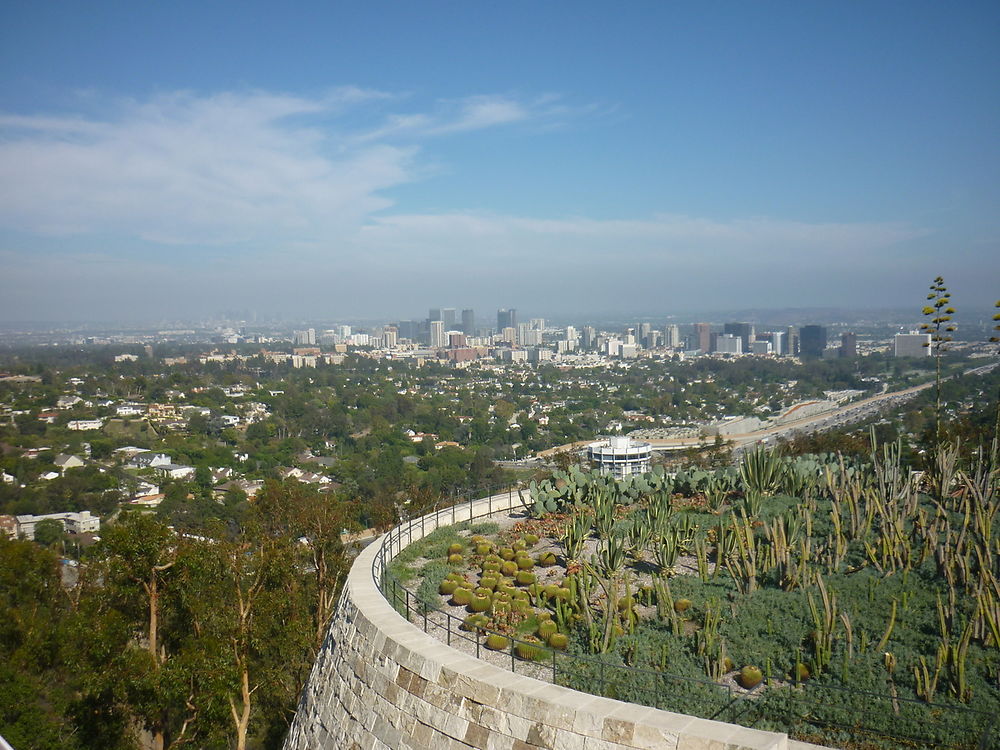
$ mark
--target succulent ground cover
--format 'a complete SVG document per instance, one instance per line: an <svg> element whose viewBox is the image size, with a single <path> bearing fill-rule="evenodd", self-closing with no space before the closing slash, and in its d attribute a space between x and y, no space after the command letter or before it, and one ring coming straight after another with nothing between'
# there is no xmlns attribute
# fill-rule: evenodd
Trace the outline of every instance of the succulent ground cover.
<svg viewBox="0 0 1000 750"><path fill-rule="evenodd" d="M973 466L958 467L954 450L942 449L935 470L922 477L902 466L897 448L885 445L864 461L829 455L787 459L761 450L746 455L739 468L708 472L652 473L623 481L576 470L533 485L527 517L493 526L442 528L395 559L389 573L408 579L423 607L461 614L464 628L487 649L512 650L517 658L553 662L557 681L570 687L673 710L780 731L820 743L847 747L946 746L969 747L998 742L1000 702L1000 502L995 451Z"/></svg>

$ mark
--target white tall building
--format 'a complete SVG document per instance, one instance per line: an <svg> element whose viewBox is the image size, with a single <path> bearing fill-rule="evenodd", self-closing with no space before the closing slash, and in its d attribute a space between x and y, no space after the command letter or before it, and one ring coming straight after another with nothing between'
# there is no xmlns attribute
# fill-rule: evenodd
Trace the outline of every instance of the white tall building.
<svg viewBox="0 0 1000 750"><path fill-rule="evenodd" d="M440 320L432 320L429 324L429 343L432 348L443 348L445 344L444 321Z"/></svg>
<svg viewBox="0 0 1000 750"><path fill-rule="evenodd" d="M308 329L294 332L294 344L300 346L316 346L316 334L315 329L310 328Z"/></svg>
<svg viewBox="0 0 1000 750"><path fill-rule="evenodd" d="M742 337L732 334L719 334L716 339L716 347L715 351L719 353L736 354L743 354Z"/></svg>
<svg viewBox="0 0 1000 750"><path fill-rule="evenodd" d="M931 334L924 334L912 332L907 334L897 334L894 339L894 357L922 357L931 356Z"/></svg>
<svg viewBox="0 0 1000 750"><path fill-rule="evenodd" d="M675 325L667 325L664 329L664 346L670 348L677 348L682 346L679 326Z"/></svg>

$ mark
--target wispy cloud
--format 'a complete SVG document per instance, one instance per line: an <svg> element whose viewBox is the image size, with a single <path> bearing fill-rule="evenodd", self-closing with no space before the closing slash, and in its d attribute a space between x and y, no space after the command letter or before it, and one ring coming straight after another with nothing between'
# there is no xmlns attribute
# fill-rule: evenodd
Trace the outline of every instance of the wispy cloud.
<svg viewBox="0 0 1000 750"><path fill-rule="evenodd" d="M391 205L384 191L415 178L419 139L482 129L542 117L545 113L510 97L479 96L439 105L432 113L395 114L373 129L356 121L372 118L365 106L394 97L384 92L342 87L313 97L254 91L200 96L187 91L162 94L143 101L127 100L108 103L106 117L0 114L0 224L23 232L51 235L110 234L166 244L226 245L252 242L257 245L331 241L359 226L366 217ZM409 140L402 144L391 139L405 133Z"/></svg>
<svg viewBox="0 0 1000 750"><path fill-rule="evenodd" d="M593 106L575 108L563 103L559 97L552 95L545 95L527 99L521 99L507 95L480 95L459 99L439 100L430 112L405 114L392 114L376 127L366 132L359 133L355 138L360 142L393 138L400 139L444 136L521 123L530 123L537 127L548 127L596 111Z"/></svg>

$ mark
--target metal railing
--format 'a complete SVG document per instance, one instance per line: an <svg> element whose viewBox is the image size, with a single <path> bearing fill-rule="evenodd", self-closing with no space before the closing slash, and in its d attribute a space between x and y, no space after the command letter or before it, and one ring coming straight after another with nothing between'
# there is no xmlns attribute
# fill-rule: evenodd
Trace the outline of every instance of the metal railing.
<svg viewBox="0 0 1000 750"><path fill-rule="evenodd" d="M523 674L596 695L751 727L758 722L817 742L817 729L829 729L847 736L857 747L885 747L886 741L911 747L1000 748L1000 718L996 714L961 706L937 704L846 687L785 680L764 674L763 686L783 685L780 690L750 691L706 679L676 675L661 671L613 663L600 657L573 654L482 627L468 628L465 620L432 603L418 598L389 571L389 563L405 548L438 528L473 522L528 507L524 487L514 486L476 500L474 495L392 528L383 538L372 562L371 573L375 585L395 610L429 634L435 634L450 646L456 641L464 641L474 648L476 658L482 658L484 649L498 656L499 662L516 674L520 665ZM942 730L915 735L879 727L867 707L880 702L889 704L887 710L918 715L924 727ZM860 700L848 708L843 718L819 715L809 707L825 707L838 695L856 696ZM700 705L679 708L671 704L676 695L670 687L700 691ZM508 641L502 650L486 649L485 640L491 635L500 635ZM961 715L975 719L963 736L951 718ZM519 652L537 654L537 659L518 656Z"/></svg>

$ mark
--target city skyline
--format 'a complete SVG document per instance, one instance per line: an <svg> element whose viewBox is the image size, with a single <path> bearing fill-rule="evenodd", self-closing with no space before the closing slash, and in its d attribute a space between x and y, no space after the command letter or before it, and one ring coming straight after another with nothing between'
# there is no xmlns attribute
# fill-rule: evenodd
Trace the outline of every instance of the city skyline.
<svg viewBox="0 0 1000 750"><path fill-rule="evenodd" d="M219 309L248 307L294 317L414 316L430 299L456 300L456 310L515 308L551 318L590 307L624 312L797 307L919 307L928 281L943 274L960 309L986 309L1000 293L999 155L993 144L1000 120L997 5L878 2L862 6L723 3L713 9L556 3L540 7L369 6L342 10L308 3L289 13L264 5L203 7L192 3L124 12L108 2L85 8L27 6L4 12L0 63L0 321L201 318Z"/></svg>

